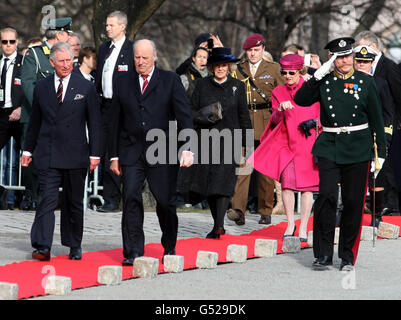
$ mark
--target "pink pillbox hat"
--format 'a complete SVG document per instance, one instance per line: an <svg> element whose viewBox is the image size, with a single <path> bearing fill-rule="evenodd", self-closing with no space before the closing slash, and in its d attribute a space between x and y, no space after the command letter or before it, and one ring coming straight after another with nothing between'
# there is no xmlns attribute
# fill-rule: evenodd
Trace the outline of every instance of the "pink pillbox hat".
<svg viewBox="0 0 401 320"><path fill-rule="evenodd" d="M304 58L301 56L297 54L290 54L283 56L280 60L280 64L282 69L285 70L299 70L303 68L304 66Z"/></svg>

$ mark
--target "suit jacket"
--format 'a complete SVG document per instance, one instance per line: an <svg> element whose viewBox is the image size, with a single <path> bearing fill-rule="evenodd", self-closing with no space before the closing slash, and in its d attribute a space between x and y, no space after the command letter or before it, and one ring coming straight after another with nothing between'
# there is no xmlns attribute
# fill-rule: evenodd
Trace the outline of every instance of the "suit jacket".
<svg viewBox="0 0 401 320"><path fill-rule="evenodd" d="M33 153L37 169L57 168L62 169L70 169L87 168L89 164L89 156L96 156L100 157L102 148L102 136L100 108L95 88L93 84L75 73L72 73L64 99L63 103L59 106L54 83L54 75L37 82L34 92L32 111L25 142L24 150ZM86 132L88 128L89 144Z"/></svg>
<svg viewBox="0 0 401 320"><path fill-rule="evenodd" d="M121 74L134 70L134 63L133 42L127 39L126 39L119 53L115 66L113 74L113 85L117 77ZM107 41L100 46L98 51L97 60L97 68L95 81L96 85L97 92L102 96L102 76L105 59L108 51L112 41ZM122 69L117 66L125 65L128 66L128 69Z"/></svg>
<svg viewBox="0 0 401 320"><path fill-rule="evenodd" d="M396 123L395 124L399 127L401 127L401 89L400 91L401 85L401 74L399 71L398 66L395 62L383 55L382 55L377 63L376 70L375 68L374 78L380 77L385 79L389 86L392 97L394 102L395 112L396 120L395 118Z"/></svg>
<svg viewBox="0 0 401 320"><path fill-rule="evenodd" d="M112 130L109 149L111 158L118 157L121 165L134 165L140 156L154 141L146 141L146 136L149 131L153 129L159 129L166 133L167 141L167 151L169 142L169 129L170 121L177 120L177 125L178 131L188 128L193 128L192 118L188 99L184 88L178 75L172 72L163 70L155 67L152 77L143 96L142 95L139 80L139 76L135 71L124 74L118 78L113 90L113 117L111 125Z"/></svg>
<svg viewBox="0 0 401 320"><path fill-rule="evenodd" d="M17 56L14 64L12 77L11 82L11 97L13 108L14 109L21 106L24 99L24 94L22 90L21 71L22 61L22 57L24 57L20 54L17 54Z"/></svg>

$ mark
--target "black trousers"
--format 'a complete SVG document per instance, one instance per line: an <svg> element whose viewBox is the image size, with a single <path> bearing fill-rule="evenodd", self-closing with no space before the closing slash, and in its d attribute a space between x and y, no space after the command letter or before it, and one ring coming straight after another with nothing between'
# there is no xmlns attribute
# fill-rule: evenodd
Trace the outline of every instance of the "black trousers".
<svg viewBox="0 0 401 320"><path fill-rule="evenodd" d="M334 246L334 238L336 222L336 207L338 195L338 183L341 183L341 195L344 208L342 213L340 225L340 237L339 241L338 254L340 258L352 263L355 263L359 245L359 241L358 236L360 231L364 206L364 202L367 188L367 182L369 167L369 162L341 165L324 158L319 158L318 164L320 181L319 186L319 195L315 203L313 227L313 248L315 257L328 256L333 256Z"/></svg>
<svg viewBox="0 0 401 320"><path fill-rule="evenodd" d="M178 165L165 165L151 166L146 163L145 155L141 155L140 159L132 166L122 166L123 199L122 229L123 249L123 254L125 258L129 258L135 255L143 255L145 239L143 228L144 218L144 210L142 196L142 186L146 177L150 190L156 201L156 211L162 233L161 243L166 251L170 251L174 249L177 241L178 223L178 218L176 210L176 203L177 193L176 189L178 169Z"/></svg>
<svg viewBox="0 0 401 320"><path fill-rule="evenodd" d="M44 170L38 170L39 183L41 199L37 209L31 231L31 243L34 248L42 248L44 247L51 248L52 244L55 224L55 216L54 212L57 207L59 198L59 188L62 187L63 191L61 197L62 201L61 210L61 242L64 246L77 248L81 246L83 231L83 214L84 212L83 203L85 180L87 169L55 169L52 168Z"/></svg>
<svg viewBox="0 0 401 320"><path fill-rule="evenodd" d="M104 144L103 145L103 152L101 160L102 170L103 197L106 203L110 203L114 204L118 206L120 202L121 198L121 178L113 173L110 169L110 158L108 152L109 139L111 130L110 126L110 122L112 111L113 113L111 99L103 99L101 105L103 135Z"/></svg>

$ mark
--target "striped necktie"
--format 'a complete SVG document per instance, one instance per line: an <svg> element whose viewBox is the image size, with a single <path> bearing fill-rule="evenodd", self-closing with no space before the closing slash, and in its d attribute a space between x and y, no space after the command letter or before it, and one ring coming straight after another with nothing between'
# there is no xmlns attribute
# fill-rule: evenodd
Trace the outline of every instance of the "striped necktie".
<svg viewBox="0 0 401 320"><path fill-rule="evenodd" d="M142 95L144 94L146 89L149 82L147 78L148 78L148 75L141 75L144 80L144 82L142 88Z"/></svg>
<svg viewBox="0 0 401 320"><path fill-rule="evenodd" d="M63 86L62 79L59 79L59 83L60 82L58 86L57 93L57 98L60 105L62 104L63 100Z"/></svg>

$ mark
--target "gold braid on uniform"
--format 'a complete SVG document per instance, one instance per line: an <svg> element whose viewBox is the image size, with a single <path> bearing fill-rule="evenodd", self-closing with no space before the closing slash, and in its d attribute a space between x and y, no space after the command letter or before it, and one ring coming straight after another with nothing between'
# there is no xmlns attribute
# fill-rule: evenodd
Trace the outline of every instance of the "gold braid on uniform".
<svg viewBox="0 0 401 320"><path fill-rule="evenodd" d="M241 79L242 83L243 81L246 87L246 92L247 102L249 106L252 102L251 95L251 86L249 81L249 77L243 79ZM233 71L232 73L232 77L238 79L236 72L237 71Z"/></svg>

